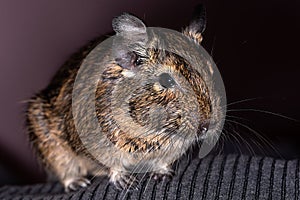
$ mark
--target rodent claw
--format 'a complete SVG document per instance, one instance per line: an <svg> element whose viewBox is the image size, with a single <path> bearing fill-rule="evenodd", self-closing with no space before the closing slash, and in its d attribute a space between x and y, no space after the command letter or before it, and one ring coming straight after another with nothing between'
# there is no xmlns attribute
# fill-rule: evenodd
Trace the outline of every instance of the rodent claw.
<svg viewBox="0 0 300 200"><path fill-rule="evenodd" d="M156 172L154 172L151 177L155 180L161 182L159 181L171 180L175 174L176 173L172 170L169 171L164 173Z"/></svg>
<svg viewBox="0 0 300 200"><path fill-rule="evenodd" d="M78 178L70 178L65 181L65 191L67 192L76 191L82 188L84 188L91 184L91 183L88 179L84 178L80 178L82 177Z"/></svg>
<svg viewBox="0 0 300 200"><path fill-rule="evenodd" d="M132 190L137 189L138 183L136 179L133 175L125 173L116 173L112 178L111 176L111 181L115 186L118 190Z"/></svg>

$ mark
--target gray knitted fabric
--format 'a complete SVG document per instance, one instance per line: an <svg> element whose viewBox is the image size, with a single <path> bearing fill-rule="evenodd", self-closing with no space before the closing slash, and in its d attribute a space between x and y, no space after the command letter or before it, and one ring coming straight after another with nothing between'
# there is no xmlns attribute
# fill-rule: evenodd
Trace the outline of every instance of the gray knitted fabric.
<svg viewBox="0 0 300 200"><path fill-rule="evenodd" d="M57 183L50 183L25 186L5 186L0 189L0 199L109 199L168 199L172 200L179 199L256 199L299 199L299 160L288 161L275 159L267 157L253 157L241 155L226 155L224 156L208 156L203 159L195 159L191 161L184 160L179 163L177 173L171 181L166 181L158 182L154 180L144 179L140 184L140 188L129 193L120 192L115 189L113 185L109 184L107 178L96 178L93 182L91 186L72 193L65 194L61 185Z"/></svg>

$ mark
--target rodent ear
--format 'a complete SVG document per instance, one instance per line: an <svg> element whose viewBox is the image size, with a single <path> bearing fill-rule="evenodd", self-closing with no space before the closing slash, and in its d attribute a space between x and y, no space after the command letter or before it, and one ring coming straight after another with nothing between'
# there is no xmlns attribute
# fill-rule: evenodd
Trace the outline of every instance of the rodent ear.
<svg viewBox="0 0 300 200"><path fill-rule="evenodd" d="M140 59L136 53L128 51L120 50L117 56L118 56L115 60L118 65L125 69L131 70L133 69L140 64Z"/></svg>
<svg viewBox="0 0 300 200"><path fill-rule="evenodd" d="M206 10L204 6L204 5L201 4L195 7L192 19L189 25L189 27L188 25L182 33L194 40L198 43L200 44L203 38L202 34L204 31L206 27Z"/></svg>
<svg viewBox="0 0 300 200"><path fill-rule="evenodd" d="M145 57L146 53L145 47L148 40L145 24L141 20L134 16L126 13L122 15L113 19L112 24L113 28L116 33L116 37L114 37L113 46L113 55L117 64L126 69L132 69L139 65L141 62L140 56Z"/></svg>
<svg viewBox="0 0 300 200"><path fill-rule="evenodd" d="M112 24L113 29L117 34L137 34L146 33L146 27L144 23L141 20L134 16L126 13L123 14L113 19Z"/></svg>

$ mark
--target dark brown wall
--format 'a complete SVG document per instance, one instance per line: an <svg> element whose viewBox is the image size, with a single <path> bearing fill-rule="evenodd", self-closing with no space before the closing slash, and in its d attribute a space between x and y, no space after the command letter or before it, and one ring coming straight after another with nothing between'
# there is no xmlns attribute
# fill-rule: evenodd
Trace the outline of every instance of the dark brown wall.
<svg viewBox="0 0 300 200"><path fill-rule="evenodd" d="M0 4L0 106L0 167L4 167L4 172L11 172L11 177L19 176L19 180L33 181L40 177L35 160L28 146L23 125L24 117L23 110L25 101L33 94L46 86L53 74L66 59L81 46L97 36L111 32L111 19L124 11L132 13L140 17L150 26L160 26L178 30L189 21L193 8L199 1L188 0L184 1L159 0L145 1L130 0L114 1L40 1L36 0L16 1L2 0ZM300 72L299 46L300 24L299 1L293 0L288 1L270 0L262 1L212 0L206 2L208 17L208 24L203 45L207 50L211 52L223 76L228 96L229 102L255 97L260 98L243 104L232 105L232 108L251 108L262 109L284 114L300 120L299 76ZM270 115L257 112L231 113L231 114L249 119L251 127L262 132L274 142L276 147L287 157L299 156L300 152L297 147L300 143L296 138L300 132L299 124ZM244 139L248 134L251 138L253 133L244 129ZM5 178L0 174L0 180Z"/></svg>

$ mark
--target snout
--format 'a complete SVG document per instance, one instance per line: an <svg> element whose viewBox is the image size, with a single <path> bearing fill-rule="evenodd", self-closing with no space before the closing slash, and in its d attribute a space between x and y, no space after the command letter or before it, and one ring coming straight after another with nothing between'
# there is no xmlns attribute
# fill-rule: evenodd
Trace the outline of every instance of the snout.
<svg viewBox="0 0 300 200"><path fill-rule="evenodd" d="M208 122L203 122L205 123L201 123L198 130L198 134L202 135L203 134L207 133L210 123Z"/></svg>

